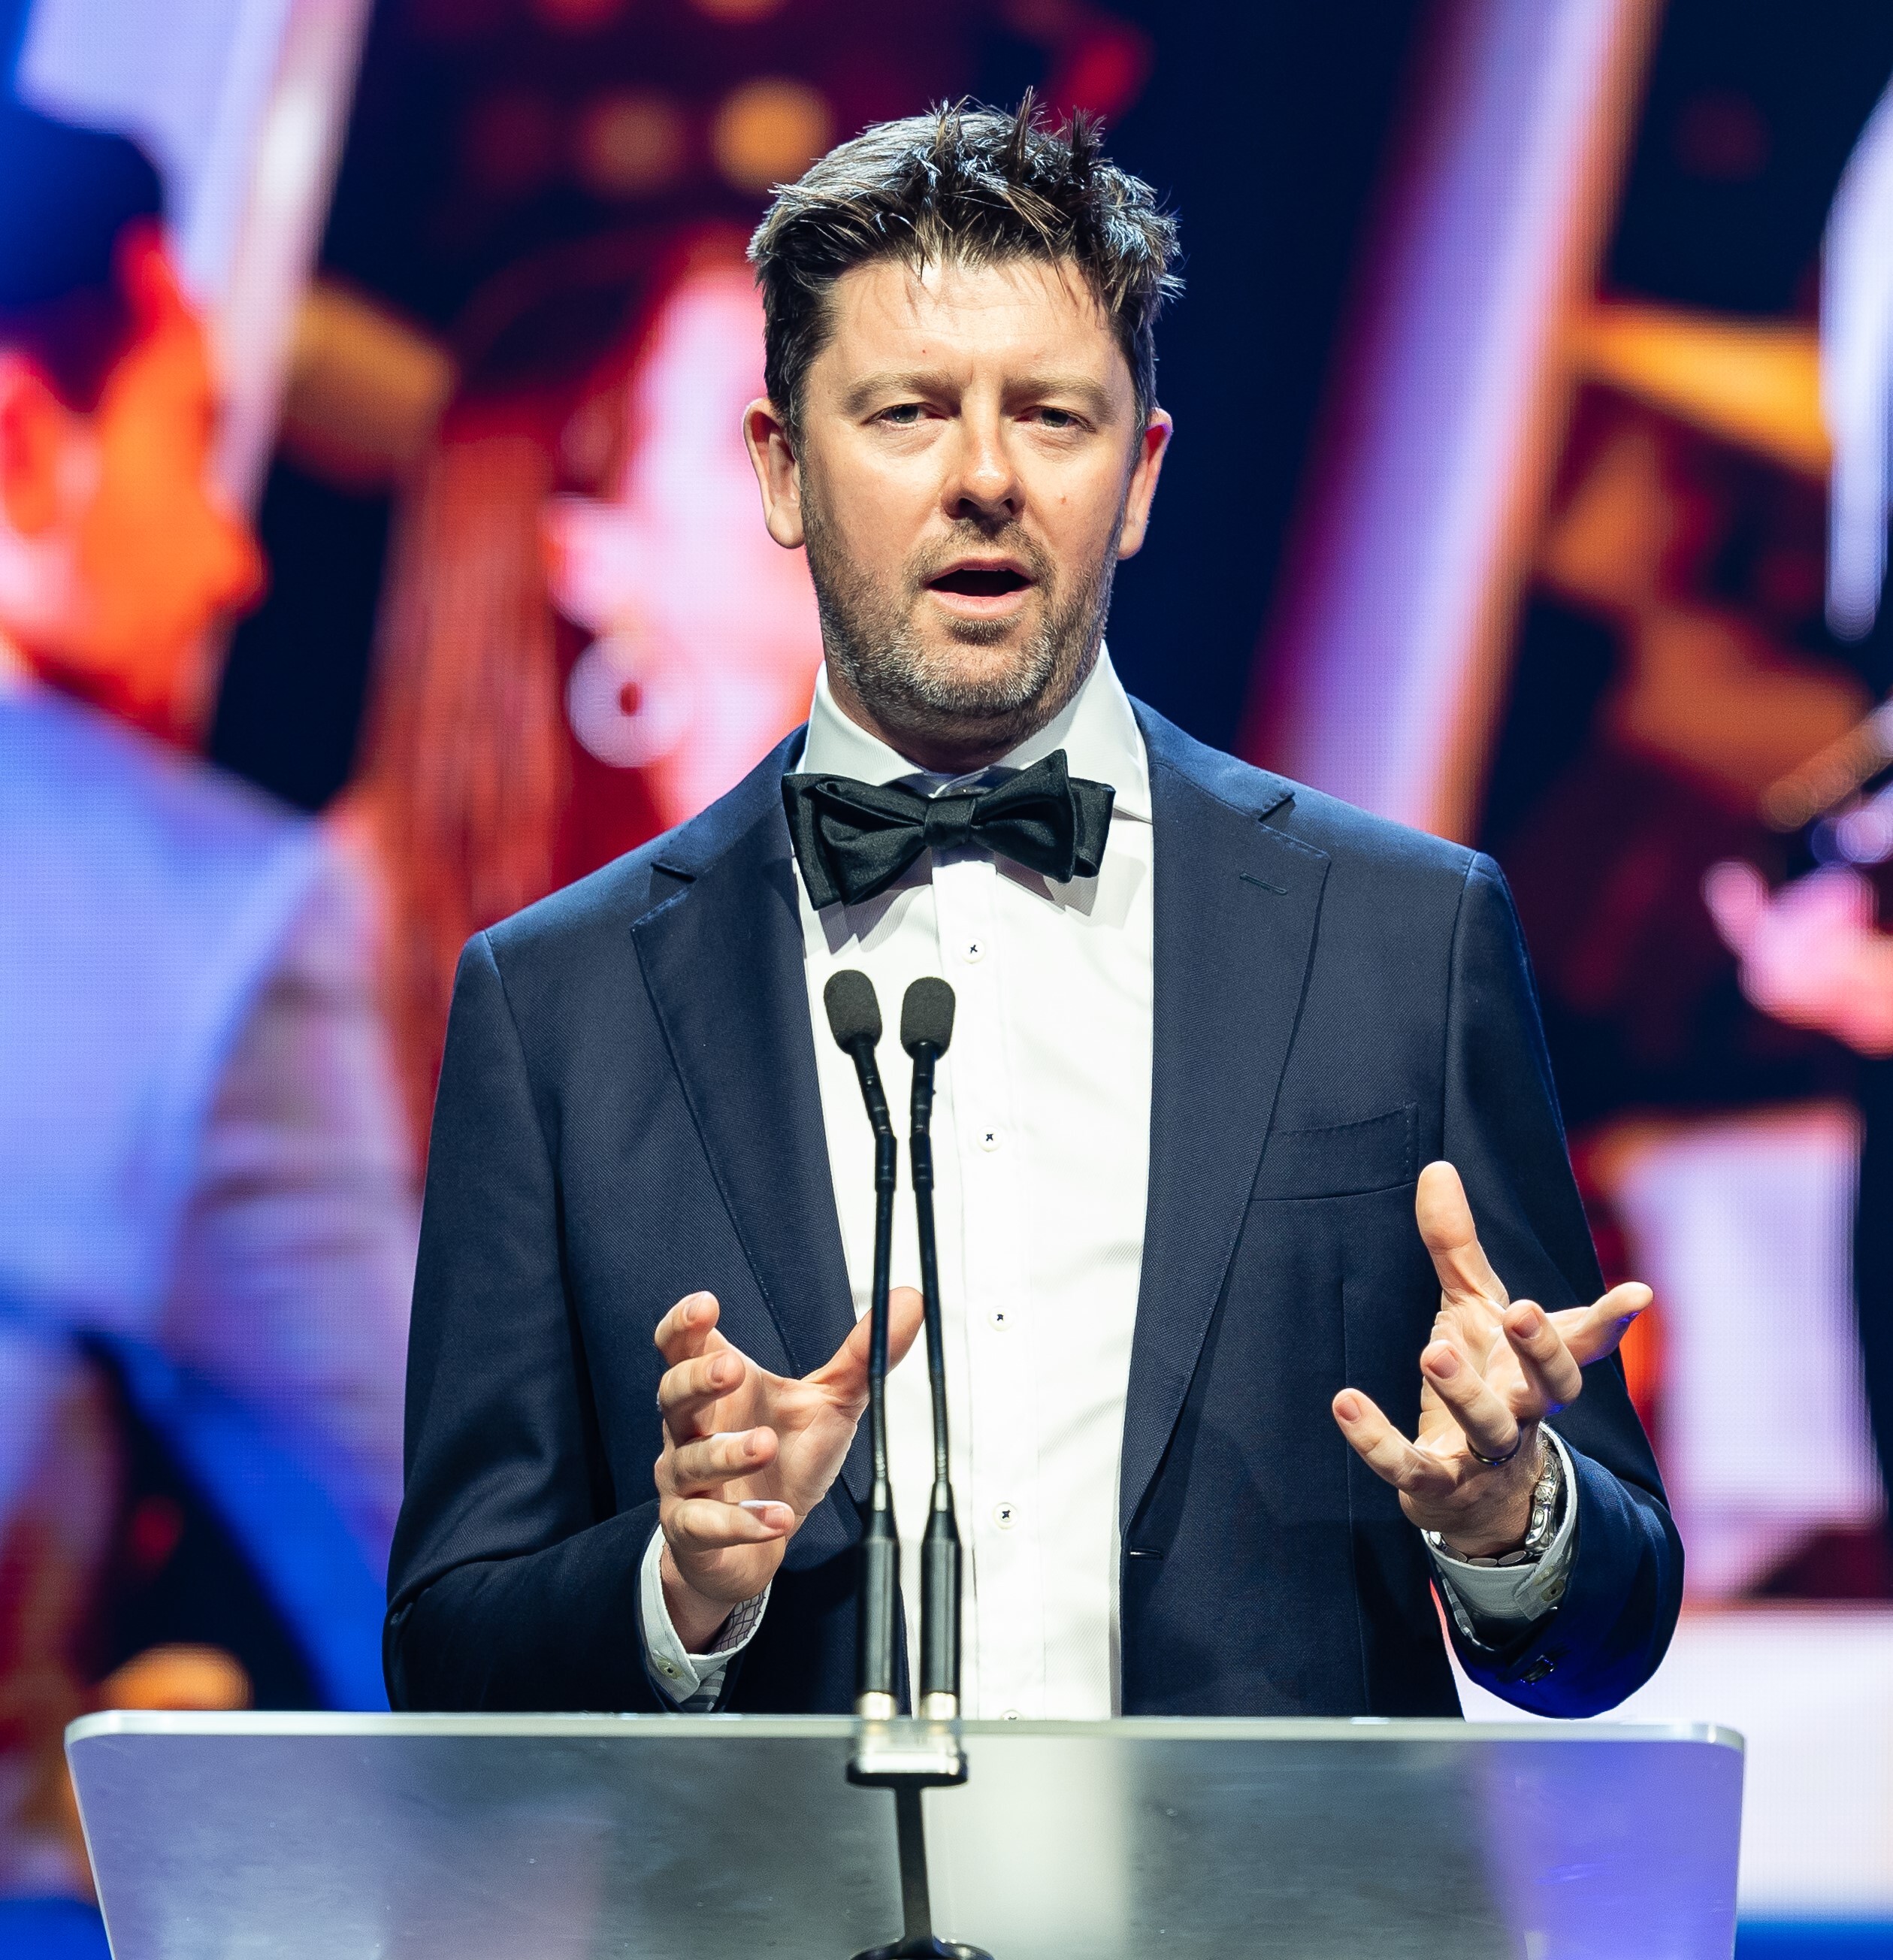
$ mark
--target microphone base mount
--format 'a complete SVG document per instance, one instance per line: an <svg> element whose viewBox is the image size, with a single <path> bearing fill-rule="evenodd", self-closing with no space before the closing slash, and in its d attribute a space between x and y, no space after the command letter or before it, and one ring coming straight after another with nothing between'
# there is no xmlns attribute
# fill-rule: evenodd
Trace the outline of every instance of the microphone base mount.
<svg viewBox="0 0 1893 1960"><path fill-rule="evenodd" d="M940 1939L934 1932L921 1803L925 1788L949 1787L966 1781L967 1769L956 1724L903 1720L890 1722L859 1721L848 1774L851 1783L891 1790L895 1802L904 1931L900 1940L862 1950L852 1960L994 1960L985 1949Z"/></svg>
<svg viewBox="0 0 1893 1960"><path fill-rule="evenodd" d="M877 1719L863 1712L863 1719L857 1719L847 1774L849 1782L867 1787L919 1789L957 1785L967 1780L968 1767L957 1722L922 1719Z"/></svg>
<svg viewBox="0 0 1893 1960"><path fill-rule="evenodd" d="M890 1790L895 1799L905 1932L900 1941L866 1949L853 1960L993 1960L983 1949L940 1939L934 1933L921 1808L923 1790L956 1786L967 1780L968 1767L957 1720L884 1718L858 1707L854 1742L847 1774L851 1783Z"/></svg>

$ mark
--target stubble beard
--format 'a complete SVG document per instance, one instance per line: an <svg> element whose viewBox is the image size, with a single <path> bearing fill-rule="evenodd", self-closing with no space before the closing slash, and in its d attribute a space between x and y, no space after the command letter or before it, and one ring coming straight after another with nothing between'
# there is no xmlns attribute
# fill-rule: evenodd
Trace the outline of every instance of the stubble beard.
<svg viewBox="0 0 1893 1960"><path fill-rule="evenodd" d="M996 757L1022 743L1058 716L1090 673L1103 639L1124 515L1121 507L1102 558L1061 580L1058 566L1016 525L991 529L969 523L946 545L910 559L896 588L878 582L846 553L805 477L803 491L805 548L828 661L896 743ZM1026 566L1045 603L1040 621L1006 660L991 663L956 659L956 650L1003 647L1017 629L1012 621L949 619L945 644L927 644L916 628L915 611L927 581L962 551L1004 552Z"/></svg>

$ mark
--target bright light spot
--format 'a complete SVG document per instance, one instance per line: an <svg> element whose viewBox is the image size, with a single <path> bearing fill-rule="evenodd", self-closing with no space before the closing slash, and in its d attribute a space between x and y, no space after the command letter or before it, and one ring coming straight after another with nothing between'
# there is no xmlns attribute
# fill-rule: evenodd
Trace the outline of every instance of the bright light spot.
<svg viewBox="0 0 1893 1960"><path fill-rule="evenodd" d="M759 192L797 176L829 145L833 122L826 98L807 84L788 78L765 78L745 84L727 97L716 113L711 134L711 148L719 168L728 182L743 190Z"/></svg>
<svg viewBox="0 0 1893 1960"><path fill-rule="evenodd" d="M682 110L669 98L651 92L625 91L602 96L589 106L581 118L575 142L575 160L578 176L588 189L606 197L637 196L658 190L676 179L688 158L688 130Z"/></svg>

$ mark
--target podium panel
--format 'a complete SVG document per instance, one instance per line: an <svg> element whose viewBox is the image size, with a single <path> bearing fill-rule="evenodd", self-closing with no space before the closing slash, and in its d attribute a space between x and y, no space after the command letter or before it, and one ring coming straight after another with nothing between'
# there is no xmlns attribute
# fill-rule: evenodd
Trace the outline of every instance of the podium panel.
<svg viewBox="0 0 1893 1960"><path fill-rule="evenodd" d="M725 1717L517 1717L154 1714L101 1714L74 1724L67 1742L115 1960L838 1960L899 1933L902 1911L892 1800L845 1780L853 1725L843 1719ZM1710 1727L1134 1720L1098 1724L967 1723L968 1783L924 1797L935 1927L1005 1960L1147 1960L1163 1955L1405 1960L1728 1960L1732 1949L1742 1764L1740 1738Z"/></svg>

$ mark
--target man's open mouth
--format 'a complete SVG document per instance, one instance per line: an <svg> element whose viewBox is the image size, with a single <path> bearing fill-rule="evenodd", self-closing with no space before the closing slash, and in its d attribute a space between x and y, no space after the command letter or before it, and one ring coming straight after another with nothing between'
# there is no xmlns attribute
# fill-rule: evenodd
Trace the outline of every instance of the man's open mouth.
<svg viewBox="0 0 1893 1960"><path fill-rule="evenodd" d="M949 571L929 582L932 590L975 597L1002 597L1025 588L1032 581L1014 568L962 566Z"/></svg>

